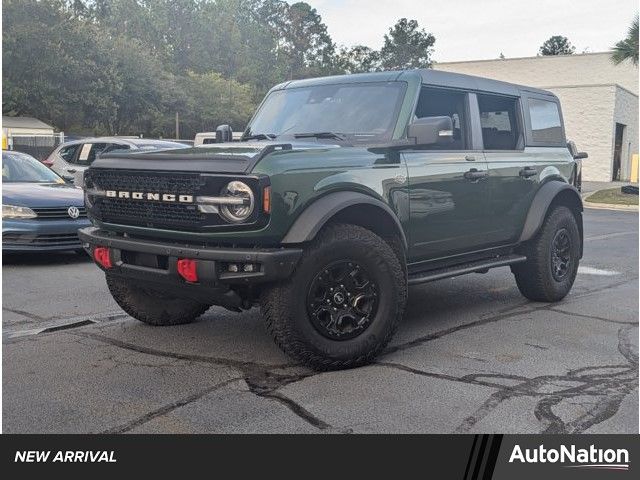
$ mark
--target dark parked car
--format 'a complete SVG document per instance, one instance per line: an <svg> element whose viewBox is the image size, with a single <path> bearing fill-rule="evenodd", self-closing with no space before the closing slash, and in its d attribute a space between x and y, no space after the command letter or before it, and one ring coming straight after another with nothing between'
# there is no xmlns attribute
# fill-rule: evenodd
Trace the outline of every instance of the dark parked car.
<svg viewBox="0 0 640 480"><path fill-rule="evenodd" d="M575 185L579 175L576 159L585 156L568 150L559 99L548 91L470 76L427 70L341 76L293 81L272 88L244 132L243 141L153 153L113 153L97 159L84 175L89 215L95 225L79 232L98 265L105 271L108 286L116 302L133 317L156 326L191 322L215 304L239 311L260 304L269 332L284 351L316 369L346 368L370 362L390 340L403 315L409 286L508 265L523 296L534 301L555 302L566 296L574 283L583 247L582 202ZM232 138L229 126L219 126L220 140Z"/></svg>
<svg viewBox="0 0 640 480"><path fill-rule="evenodd" d="M23 153L8 151L2 151L2 244L3 252L22 252L68 250L83 251L77 233L79 228L90 225L86 215L82 190L66 183L62 178L31 156Z"/></svg>

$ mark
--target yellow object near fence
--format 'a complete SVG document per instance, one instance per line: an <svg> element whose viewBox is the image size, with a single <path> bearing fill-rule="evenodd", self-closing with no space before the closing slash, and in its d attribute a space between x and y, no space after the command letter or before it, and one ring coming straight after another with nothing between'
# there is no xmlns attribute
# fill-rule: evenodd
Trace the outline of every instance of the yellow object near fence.
<svg viewBox="0 0 640 480"><path fill-rule="evenodd" d="M632 157L631 164L630 181L634 183L638 183L639 171L639 155L637 154L633 154Z"/></svg>
<svg viewBox="0 0 640 480"><path fill-rule="evenodd" d="M7 137L4 133L2 136L2 150L7 150L8 148L8 144Z"/></svg>

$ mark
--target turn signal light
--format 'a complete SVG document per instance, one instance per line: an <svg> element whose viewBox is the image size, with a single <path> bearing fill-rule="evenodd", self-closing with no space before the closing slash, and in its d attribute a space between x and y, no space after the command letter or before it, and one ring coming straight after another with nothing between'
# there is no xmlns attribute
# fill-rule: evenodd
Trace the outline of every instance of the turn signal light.
<svg viewBox="0 0 640 480"><path fill-rule="evenodd" d="M96 247L94 250L93 255L96 262L106 269L112 268L112 262L110 256L110 252L109 248L105 247Z"/></svg>
<svg viewBox="0 0 640 480"><path fill-rule="evenodd" d="M180 276L188 282L194 283L198 281L197 268L197 262L192 259L179 259L177 263L177 270Z"/></svg>
<svg viewBox="0 0 640 480"><path fill-rule="evenodd" d="M268 214L271 212L271 188L272 187L268 186L263 188L263 211Z"/></svg>

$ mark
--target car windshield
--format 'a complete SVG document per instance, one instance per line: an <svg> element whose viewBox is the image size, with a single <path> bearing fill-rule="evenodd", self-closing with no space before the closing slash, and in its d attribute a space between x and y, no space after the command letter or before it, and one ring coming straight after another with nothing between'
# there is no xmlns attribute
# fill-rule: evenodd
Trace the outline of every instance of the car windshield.
<svg viewBox="0 0 640 480"><path fill-rule="evenodd" d="M49 183L64 183L64 180L51 170L34 158L29 155L15 152L2 152L2 182L9 182Z"/></svg>
<svg viewBox="0 0 640 480"><path fill-rule="evenodd" d="M268 96L245 132L244 138L267 139L290 136L295 137L324 138L334 140L344 139L353 142L379 142L391 140L394 128L406 87L406 82L377 82L375 83L339 84L285 89L271 92Z"/></svg>

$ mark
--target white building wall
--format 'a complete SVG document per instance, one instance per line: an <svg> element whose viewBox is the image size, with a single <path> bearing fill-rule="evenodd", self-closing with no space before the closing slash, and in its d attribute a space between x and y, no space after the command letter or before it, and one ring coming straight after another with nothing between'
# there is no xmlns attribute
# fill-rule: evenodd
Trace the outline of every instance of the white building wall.
<svg viewBox="0 0 640 480"><path fill-rule="evenodd" d="M638 68L628 61L615 66L611 61L611 52L606 52L597 53L551 56L543 56L520 58L440 63L434 64L434 69L479 76L540 88L562 86L596 84L617 84L638 95Z"/></svg>
<svg viewBox="0 0 640 480"><path fill-rule="evenodd" d="M627 180L630 178L631 156L639 151L638 138L638 96L618 86L616 88L614 113L613 120L613 131L612 135L615 140L615 123L620 123L626 125L623 138L621 156L621 180ZM614 147L612 142L612 153Z"/></svg>
<svg viewBox="0 0 640 480"><path fill-rule="evenodd" d="M583 160L582 178L586 181L610 181L612 166L612 135L611 130L613 122L616 86L610 85L608 86L571 87L560 87L549 89L560 98L562 109L567 139L575 141L578 151L586 151L589 155L588 159Z"/></svg>

